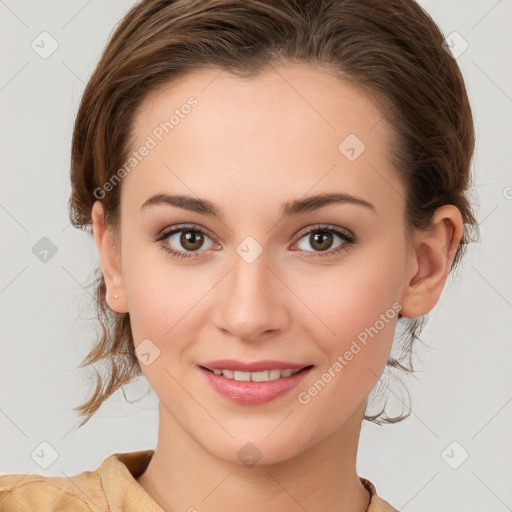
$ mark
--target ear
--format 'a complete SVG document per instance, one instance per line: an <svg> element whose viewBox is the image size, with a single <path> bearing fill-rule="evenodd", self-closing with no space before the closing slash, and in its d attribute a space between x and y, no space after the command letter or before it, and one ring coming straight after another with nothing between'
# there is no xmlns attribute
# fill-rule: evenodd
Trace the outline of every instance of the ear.
<svg viewBox="0 0 512 512"><path fill-rule="evenodd" d="M106 301L109 308L118 313L124 313L128 312L121 270L120 259L111 228L106 223L103 205L100 201L96 201L93 206L92 211L93 230L95 243L99 254L103 273L106 285ZM118 299L113 297L118 295Z"/></svg>
<svg viewBox="0 0 512 512"><path fill-rule="evenodd" d="M417 232L414 245L409 258L408 273L401 303L402 307L400 312L402 316L412 318L421 316L432 310L437 303L443 290L463 233L463 222L459 209L452 205L446 205L437 209L433 216L433 225L430 230Z"/></svg>

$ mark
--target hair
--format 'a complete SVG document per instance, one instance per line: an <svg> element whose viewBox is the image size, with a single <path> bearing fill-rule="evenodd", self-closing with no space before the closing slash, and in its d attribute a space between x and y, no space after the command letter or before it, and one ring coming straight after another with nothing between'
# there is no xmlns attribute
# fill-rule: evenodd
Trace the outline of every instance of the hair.
<svg viewBox="0 0 512 512"><path fill-rule="evenodd" d="M413 0L143 0L132 7L115 29L84 91L76 117L72 142L70 175L72 188L69 204L70 220L76 228L92 231L92 206L98 198L95 192L110 180L129 158L133 125L138 109L147 97L161 87L195 70L221 69L240 77L252 77L274 65L298 62L320 67L364 90L379 108L393 135L391 152L393 164L406 190L406 227L408 234L431 228L432 215L438 207L449 204L458 207L463 220L463 233L449 273L459 264L467 244L478 239L478 227L468 195L471 184L470 166L474 147L473 119L463 78L454 57L444 49L442 32L428 14ZM104 375L96 371L96 388L88 400L76 408L86 423L109 396L142 373L135 353L129 313L120 314L110 310L105 299L106 287L101 268L96 268L89 286L94 287L94 308L100 325L99 338L79 367L100 363L107 365ZM420 318L398 318L398 326L404 327L400 358L389 357L386 369L409 373L414 371L411 358L413 347L427 319L426 315ZM121 183L102 196L106 223L116 234L119 223ZM365 414L364 419L378 424L399 422L411 414L388 417L384 407L374 416Z"/></svg>

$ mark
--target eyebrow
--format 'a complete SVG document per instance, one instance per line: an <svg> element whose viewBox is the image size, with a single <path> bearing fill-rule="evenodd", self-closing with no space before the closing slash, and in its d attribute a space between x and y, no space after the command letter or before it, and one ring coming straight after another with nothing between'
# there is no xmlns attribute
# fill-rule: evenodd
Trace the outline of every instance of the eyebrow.
<svg viewBox="0 0 512 512"><path fill-rule="evenodd" d="M285 202L281 208L281 217L296 215L311 212L332 204L352 204L365 207L376 213L375 206L362 198L345 193L327 193ZM143 210L155 205L172 205L190 211L205 215L219 218L223 218L223 214L220 208L216 205L208 200L184 195L172 195L163 193L159 193L152 196L145 201L141 208Z"/></svg>

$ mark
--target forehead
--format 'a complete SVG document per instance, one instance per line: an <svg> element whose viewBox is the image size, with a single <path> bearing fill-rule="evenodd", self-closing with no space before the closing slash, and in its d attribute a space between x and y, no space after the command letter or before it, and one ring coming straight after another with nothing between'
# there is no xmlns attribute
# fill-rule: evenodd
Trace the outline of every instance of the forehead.
<svg viewBox="0 0 512 512"><path fill-rule="evenodd" d="M345 82L322 69L303 64L291 64L286 66L273 67L250 78L240 78L219 69L207 69L190 73L164 85L144 100L135 117L132 130L132 151L150 143L152 147L125 179L123 194L142 204L150 193L164 192L189 193L222 201L245 203L248 209L265 198L275 198L281 202L313 192L320 193L335 189L361 196L374 203L393 201L400 206L402 200L402 190L389 158L391 131L375 103L359 87Z"/></svg>

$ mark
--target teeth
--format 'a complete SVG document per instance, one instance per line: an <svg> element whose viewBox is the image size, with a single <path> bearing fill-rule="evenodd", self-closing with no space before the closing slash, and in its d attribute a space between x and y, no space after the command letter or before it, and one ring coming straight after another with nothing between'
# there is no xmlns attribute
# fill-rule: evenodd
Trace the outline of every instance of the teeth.
<svg viewBox="0 0 512 512"><path fill-rule="evenodd" d="M251 381L251 373L247 372L239 371L235 371L231 373L235 374L233 376L234 380L241 381Z"/></svg>
<svg viewBox="0 0 512 512"><path fill-rule="evenodd" d="M217 375L222 375L227 378L239 381L250 381L259 382L270 381L285 377L289 377L299 372L302 369L282 369L284 370L277 369L254 372L249 372L234 370L236 371L230 370L213 369L213 373Z"/></svg>

